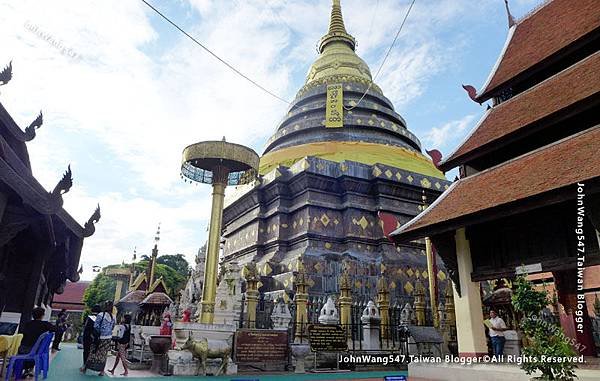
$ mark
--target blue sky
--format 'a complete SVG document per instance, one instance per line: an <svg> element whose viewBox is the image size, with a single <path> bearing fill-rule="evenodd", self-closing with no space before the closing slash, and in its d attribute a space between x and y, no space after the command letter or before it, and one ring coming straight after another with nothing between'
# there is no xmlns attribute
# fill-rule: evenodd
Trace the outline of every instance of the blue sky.
<svg viewBox="0 0 600 381"><path fill-rule="evenodd" d="M135 246L139 254L149 254L158 222L162 222L160 253L184 253L190 260L205 239L210 205L210 188L182 183L178 173L182 148L194 142L226 136L229 141L251 145L259 154L288 107L242 79L160 19L140 1L100 0L86 2L61 0L53 2L1 0L0 5L0 67L13 60L13 81L0 89L0 100L24 129L42 108L45 123L29 146L35 176L50 190L70 163L73 168L74 186L65 197L65 208L82 224L100 202L103 216L95 235L85 241L82 258L85 280L94 276L90 268L129 260ZM427 149L438 148L447 156L472 128L486 108L469 100L460 84L470 84L480 89L502 49L508 30L503 0L417 0L401 36L376 81ZM304 82L309 67L316 57L316 42L327 30L330 0L155 0L150 2L215 52L261 84L290 101ZM409 5L407 0L342 0L346 28L358 41L357 52L375 73ZM512 14L518 19L540 4L540 0L510 0Z"/></svg>

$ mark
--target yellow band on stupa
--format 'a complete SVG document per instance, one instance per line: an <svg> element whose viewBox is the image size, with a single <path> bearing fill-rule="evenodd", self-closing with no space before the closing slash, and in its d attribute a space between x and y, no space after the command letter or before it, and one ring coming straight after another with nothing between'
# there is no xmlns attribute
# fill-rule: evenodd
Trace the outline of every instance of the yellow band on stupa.
<svg viewBox="0 0 600 381"><path fill-rule="evenodd" d="M342 142L331 141L310 143L285 148L267 153L260 160L259 174L266 174L278 165L289 167L306 156L316 157L336 162L353 161L369 165L378 163L445 180L444 174L436 168L431 161L421 154L401 147L362 142Z"/></svg>

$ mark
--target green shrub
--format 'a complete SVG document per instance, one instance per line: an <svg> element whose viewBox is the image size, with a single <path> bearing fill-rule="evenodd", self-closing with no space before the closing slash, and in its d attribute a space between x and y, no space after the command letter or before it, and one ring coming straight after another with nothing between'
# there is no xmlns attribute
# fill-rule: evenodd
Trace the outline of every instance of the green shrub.
<svg viewBox="0 0 600 381"><path fill-rule="evenodd" d="M545 321L541 317L541 311L548 303L547 292L534 290L532 284L523 276L519 276L514 283L512 303L516 311L522 314L521 327L530 344L523 349L523 355L535 359L536 361L522 363L521 367L528 375L540 370L543 380L572 380L576 376L574 370L577 366L572 362L545 362L540 360L544 357L574 357L576 353L566 340L561 327Z"/></svg>

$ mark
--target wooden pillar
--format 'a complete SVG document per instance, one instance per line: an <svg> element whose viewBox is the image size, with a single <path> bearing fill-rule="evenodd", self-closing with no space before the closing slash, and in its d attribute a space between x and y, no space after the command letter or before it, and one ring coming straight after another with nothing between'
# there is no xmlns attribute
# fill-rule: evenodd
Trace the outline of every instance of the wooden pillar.
<svg viewBox="0 0 600 381"><path fill-rule="evenodd" d="M54 249L49 247L46 247L39 250L31 250L32 259L30 276L27 284L26 293L25 293L21 311L21 324L23 324L31 319L31 313L35 305L40 281L46 260Z"/></svg>
<svg viewBox="0 0 600 381"><path fill-rule="evenodd" d="M483 313L480 292L480 283L471 281L472 266L470 246L466 236L465 228L461 228L456 231L455 239L456 245L456 252L460 284L462 296L459 296L454 289L454 299L457 327L457 336L459 352L459 356L481 356L487 354L487 345L484 328L483 319Z"/></svg>

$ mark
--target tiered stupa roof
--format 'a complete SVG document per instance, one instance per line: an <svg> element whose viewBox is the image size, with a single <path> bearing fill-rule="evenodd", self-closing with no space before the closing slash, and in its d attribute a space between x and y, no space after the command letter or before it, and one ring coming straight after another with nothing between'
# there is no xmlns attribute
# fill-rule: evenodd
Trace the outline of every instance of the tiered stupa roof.
<svg viewBox="0 0 600 381"><path fill-rule="evenodd" d="M260 165L260 172L265 175L278 165L289 167L307 156L316 157L336 162L351 161L371 165L378 163L438 178L444 178L443 174L435 168L431 161L421 153L421 144L415 135L407 129L405 120L395 111L392 103L383 94L380 88L374 83L368 65L355 53L356 41L346 30L343 19L339 0L333 0L329 30L321 39L319 45L319 56L310 68L305 84L298 92L287 114L272 137L268 141ZM343 92L343 128L325 128L327 86L333 84L341 84Z"/></svg>

